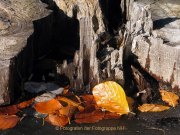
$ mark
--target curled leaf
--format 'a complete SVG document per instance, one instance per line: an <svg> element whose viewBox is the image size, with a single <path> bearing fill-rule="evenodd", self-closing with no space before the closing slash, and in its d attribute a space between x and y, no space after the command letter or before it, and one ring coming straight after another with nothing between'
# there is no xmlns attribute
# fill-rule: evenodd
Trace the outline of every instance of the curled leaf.
<svg viewBox="0 0 180 135"><path fill-rule="evenodd" d="M45 120L55 126L63 127L69 123L69 118L66 116L60 116L57 114L49 114L49 115Z"/></svg>
<svg viewBox="0 0 180 135"><path fill-rule="evenodd" d="M17 107L16 105L12 105L12 106L1 107L0 110L0 115L13 115L20 111Z"/></svg>
<svg viewBox="0 0 180 135"><path fill-rule="evenodd" d="M93 88L93 94L96 102L98 106L111 112L114 112L120 114L128 114L130 112L128 104L125 93L123 89L120 85L115 82L111 81L106 81L108 82L101 83L97 85Z"/></svg>
<svg viewBox="0 0 180 135"><path fill-rule="evenodd" d="M80 105L82 104L77 102L76 102L72 100L65 97L59 96L57 96L56 99L60 101L66 102L67 104L78 108L80 110L78 111L83 111L84 109L84 107Z"/></svg>
<svg viewBox="0 0 180 135"><path fill-rule="evenodd" d="M45 114L49 114L55 112L55 111L60 109L61 107L62 109L62 106L59 102L58 100L54 99L44 102L40 102L35 104L34 107L37 112Z"/></svg>
<svg viewBox="0 0 180 135"><path fill-rule="evenodd" d="M142 112L160 112L166 110L167 110L171 107L155 104L143 104L143 105L138 107L138 109Z"/></svg>
<svg viewBox="0 0 180 135"><path fill-rule="evenodd" d="M164 90L160 90L160 93L162 97L162 100L167 103L171 106L176 107L178 104L179 96L171 92L166 91Z"/></svg>
<svg viewBox="0 0 180 135"><path fill-rule="evenodd" d="M20 118L18 116L14 115L0 115L0 130L3 130L15 127L20 120Z"/></svg>

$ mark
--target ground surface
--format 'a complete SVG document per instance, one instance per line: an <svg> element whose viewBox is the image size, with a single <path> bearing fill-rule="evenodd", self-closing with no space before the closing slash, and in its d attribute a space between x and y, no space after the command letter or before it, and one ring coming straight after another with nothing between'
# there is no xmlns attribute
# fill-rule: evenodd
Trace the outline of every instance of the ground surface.
<svg viewBox="0 0 180 135"><path fill-rule="evenodd" d="M100 134L109 135L179 135L180 130L179 125L180 127L180 106L179 106L175 109L171 108L170 110L159 113L142 113L137 115L139 116L132 118L122 117L122 118L114 120L104 120L97 123L91 124L77 124L73 122L69 125L64 128L59 128L52 126L46 122L43 126L43 121L40 119L36 119L30 116L23 119L15 128L0 132L0 135L62 135L102 135Z"/></svg>

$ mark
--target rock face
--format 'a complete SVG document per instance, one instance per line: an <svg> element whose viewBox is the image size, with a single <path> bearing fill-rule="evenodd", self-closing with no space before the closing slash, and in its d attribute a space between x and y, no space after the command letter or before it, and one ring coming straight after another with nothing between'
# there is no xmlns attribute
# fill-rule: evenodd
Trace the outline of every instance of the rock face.
<svg viewBox="0 0 180 135"><path fill-rule="evenodd" d="M23 2L18 0L1 0L0 3L0 105L10 103L15 97L21 93L21 89L20 87L22 82L25 77L26 79L31 72L33 63L34 52L33 51L33 31L34 33L33 26L33 21L47 16L50 12L44 7L46 6L39 1L41 0L23 0Z"/></svg>
<svg viewBox="0 0 180 135"><path fill-rule="evenodd" d="M133 39L132 48L132 52L138 57L137 59L140 64L144 69L147 72L157 80L158 80L162 88L165 84L171 87L170 88L178 90L180 87L180 29L180 2L175 0L176 1L172 1L166 0L164 1L156 1L152 2L146 1L142 1L134 2L132 6L131 5L130 19L127 25L128 29L132 34L132 41Z"/></svg>

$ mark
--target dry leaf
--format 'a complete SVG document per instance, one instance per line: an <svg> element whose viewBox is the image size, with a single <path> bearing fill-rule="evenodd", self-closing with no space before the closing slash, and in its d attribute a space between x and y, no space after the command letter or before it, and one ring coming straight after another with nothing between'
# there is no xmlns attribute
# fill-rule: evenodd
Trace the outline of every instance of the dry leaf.
<svg viewBox="0 0 180 135"><path fill-rule="evenodd" d="M60 116L57 114L49 114L47 118L45 120L55 126L63 127L69 123L69 118L66 116Z"/></svg>
<svg viewBox="0 0 180 135"><path fill-rule="evenodd" d="M96 102L98 106L111 112L114 112L120 114L128 114L130 110L127 102L125 93L123 89L120 85L115 82L111 81L106 81L108 82L101 83L97 85L93 88L93 94Z"/></svg>
<svg viewBox="0 0 180 135"><path fill-rule="evenodd" d="M78 103L72 100L65 97L59 96L57 96L56 99L60 101L66 102L67 104L78 108L80 110L78 111L83 111L84 109L83 105L82 107L81 104L82 103Z"/></svg>
<svg viewBox="0 0 180 135"><path fill-rule="evenodd" d="M78 107L70 106L71 105L64 107L59 110L59 115L67 116L67 117L71 118L72 116L75 112L77 108Z"/></svg>
<svg viewBox="0 0 180 135"><path fill-rule="evenodd" d="M138 109L142 112L160 112L166 110L167 110L171 107L155 104L143 104L143 105L138 107Z"/></svg>
<svg viewBox="0 0 180 135"><path fill-rule="evenodd" d="M117 119L121 117L122 116L116 113L108 112L106 110L105 114L104 119Z"/></svg>
<svg viewBox="0 0 180 135"><path fill-rule="evenodd" d="M54 99L44 102L40 102L34 105L35 110L40 113L47 114L49 114L55 112L57 110L61 109L62 107L62 106L59 102L58 100Z"/></svg>
<svg viewBox="0 0 180 135"><path fill-rule="evenodd" d="M0 110L0 115L7 115L5 114L9 115L13 115L20 111L17 107L16 105L12 105L12 106L1 107Z"/></svg>
<svg viewBox="0 0 180 135"><path fill-rule="evenodd" d="M176 107L178 104L179 96L178 96L175 94L174 93L163 90L160 90L161 96L162 96L162 100L167 103L171 106Z"/></svg>
<svg viewBox="0 0 180 135"><path fill-rule="evenodd" d="M85 103L85 106L92 105L92 104L96 104L96 102L93 95L83 95L79 97L82 98L84 103Z"/></svg>
<svg viewBox="0 0 180 135"><path fill-rule="evenodd" d="M95 110L91 112L81 112L76 114L75 117L75 122L78 123L94 123L99 121L103 119L105 114L103 111L99 109L100 110Z"/></svg>
<svg viewBox="0 0 180 135"><path fill-rule="evenodd" d="M20 120L20 118L18 116L14 115L0 115L0 130L3 130L15 127Z"/></svg>
<svg viewBox="0 0 180 135"><path fill-rule="evenodd" d="M34 97L33 99L19 103L18 105L17 103L17 107L20 109L23 109L29 107L34 101Z"/></svg>

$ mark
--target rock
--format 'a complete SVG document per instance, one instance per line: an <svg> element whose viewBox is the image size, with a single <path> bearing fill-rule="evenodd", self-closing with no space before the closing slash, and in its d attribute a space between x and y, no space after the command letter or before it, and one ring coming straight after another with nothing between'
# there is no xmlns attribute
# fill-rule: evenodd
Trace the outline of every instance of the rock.
<svg viewBox="0 0 180 135"><path fill-rule="evenodd" d="M33 39L33 21L40 19L47 16L50 12L46 9L46 5L42 4L39 0L25 0L21 1L17 0L1 0L0 3L0 105L9 103L15 99L21 92L21 88L22 82L25 77L27 78L30 73L32 69L33 61L33 51L32 47Z"/></svg>

